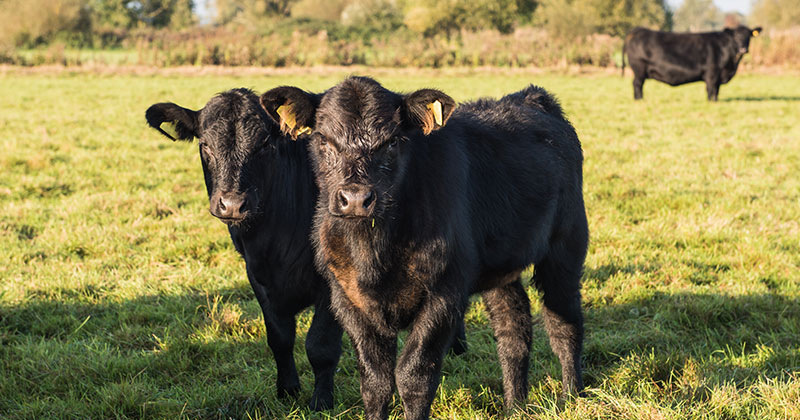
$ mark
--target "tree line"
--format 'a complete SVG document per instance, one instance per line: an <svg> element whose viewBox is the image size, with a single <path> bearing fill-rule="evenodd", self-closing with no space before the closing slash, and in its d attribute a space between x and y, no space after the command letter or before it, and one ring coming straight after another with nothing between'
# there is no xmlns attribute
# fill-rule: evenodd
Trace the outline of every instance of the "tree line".
<svg viewBox="0 0 800 420"><path fill-rule="evenodd" d="M544 28L554 39L573 40L593 34L622 36L635 26L646 26L663 30L696 31L718 29L724 26L726 17L710 0L685 0L675 12L662 0L440 0L432 2L428 0L0 0L0 46L30 48L46 45L55 41L77 48L101 48L118 47L124 39L132 34L155 30L189 31L199 27L231 28L253 34L269 34L280 30L288 34L297 29L322 28L331 37L368 39L402 32L427 37L444 36L449 38L463 31L492 30L508 34L521 26ZM751 19L768 28L788 27L800 21L800 8L795 0L756 0ZM746 21L747 17L736 15L734 21Z"/></svg>

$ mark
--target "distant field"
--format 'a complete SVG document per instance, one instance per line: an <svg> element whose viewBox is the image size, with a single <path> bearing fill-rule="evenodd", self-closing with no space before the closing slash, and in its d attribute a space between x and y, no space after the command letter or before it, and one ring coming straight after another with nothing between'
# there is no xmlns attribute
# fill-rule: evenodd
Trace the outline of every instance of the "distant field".
<svg viewBox="0 0 800 420"><path fill-rule="evenodd" d="M291 77L22 75L11 72L0 77L0 418L359 418L362 414L355 357L348 341L336 379L336 408L321 415L306 410L314 380L302 345L311 315L301 315L296 357L304 389L298 402L275 399L273 363L259 309L223 224L210 216L196 145L168 142L144 125L144 110L154 102L170 101L198 109L216 92L242 86L261 91L285 83L319 91L336 83L345 73ZM800 77L739 75L720 89L720 103L707 104L702 83L673 88L649 80L644 87L645 101L633 103L630 77L604 75L568 76L494 72L443 76L432 71L383 73L378 78L393 90L435 86L462 100L508 93L534 82L557 94L580 135L585 153L585 195L592 237L583 284L587 334L584 356L588 397L572 401L559 401L560 369L541 325L538 302L534 304L535 324L528 405L512 417L522 419L800 419ZM467 316L468 354L447 357L433 416L446 419L502 418L501 378L491 332L480 302L476 300ZM401 403L396 397L392 414L401 417Z"/></svg>

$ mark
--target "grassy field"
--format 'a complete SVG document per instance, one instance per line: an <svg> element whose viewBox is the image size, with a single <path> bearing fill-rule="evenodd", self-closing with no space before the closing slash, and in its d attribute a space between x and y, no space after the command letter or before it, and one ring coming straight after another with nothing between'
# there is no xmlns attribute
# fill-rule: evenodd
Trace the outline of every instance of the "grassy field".
<svg viewBox="0 0 800 420"><path fill-rule="evenodd" d="M268 76L95 76L84 74L24 75L9 71L0 78L0 418L359 418L362 414L355 357L348 341L336 379L337 407L320 415L306 410L314 377L301 346L311 315L301 314L296 357L304 391L296 402L275 399L275 371L259 309L223 225L209 214L196 145L169 142L145 126L143 114L149 104L167 100L198 109L216 92L242 86L262 91L280 84L296 84L315 91L331 86L346 73ZM437 73L433 71L384 72L377 77L390 88L408 90L424 86L441 88L459 100L505 94L534 82L558 95L582 139L585 155L585 194L592 238L583 285L587 333L584 356L587 398L560 402L560 367L547 342L535 302L534 346L530 366L531 391L526 407L512 416L521 419L800 419L800 77L741 74L721 88L720 103L708 104L702 83L673 88L650 81L645 84L645 101L633 103L630 78L600 74L577 76L492 72ZM502 418L501 379L491 332L479 300L467 315L468 354L448 358L433 411L435 418ZM395 398L391 415L402 418L401 400Z"/></svg>

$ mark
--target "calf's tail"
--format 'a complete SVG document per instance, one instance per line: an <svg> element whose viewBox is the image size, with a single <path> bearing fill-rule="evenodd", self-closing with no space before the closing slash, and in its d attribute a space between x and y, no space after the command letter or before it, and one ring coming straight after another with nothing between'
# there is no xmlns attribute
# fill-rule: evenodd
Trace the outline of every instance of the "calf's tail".
<svg viewBox="0 0 800 420"><path fill-rule="evenodd" d="M622 55L621 60L622 58L621 73L621 77L624 77L625 71L625 58L626 50L625 52L627 38L626 36L626 40L623 41L622 51Z"/></svg>

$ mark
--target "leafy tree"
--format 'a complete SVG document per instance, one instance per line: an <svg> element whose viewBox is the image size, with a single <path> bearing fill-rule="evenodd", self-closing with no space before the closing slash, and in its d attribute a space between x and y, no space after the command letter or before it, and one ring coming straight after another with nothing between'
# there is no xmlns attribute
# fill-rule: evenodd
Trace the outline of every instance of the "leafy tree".
<svg viewBox="0 0 800 420"><path fill-rule="evenodd" d="M300 0L291 7L291 15L294 17L306 18L336 22L340 21L343 12L350 2L347 0Z"/></svg>
<svg viewBox="0 0 800 420"><path fill-rule="evenodd" d="M135 27L138 18L134 10L127 6L127 2L123 1L95 0L88 0L88 6L91 11L93 29L98 30L123 29L129 29Z"/></svg>
<svg viewBox="0 0 800 420"><path fill-rule="evenodd" d="M718 7L714 5L712 0L683 0L681 6L676 10L674 18L675 22L675 30L680 31L697 32L701 31L716 30L722 28L724 25L725 16Z"/></svg>
<svg viewBox="0 0 800 420"><path fill-rule="evenodd" d="M194 4L193 0L174 0L170 16L169 27L173 29L181 29L191 27L198 23L197 16L194 11Z"/></svg>
<svg viewBox="0 0 800 420"><path fill-rule="evenodd" d="M282 17L286 17L290 16L292 7L299 0L214 0L215 5L216 15L214 19L215 24L224 25L234 22L257 22L266 18Z"/></svg>
<svg viewBox="0 0 800 420"><path fill-rule="evenodd" d="M355 26L372 29L377 31L384 32L393 31L403 25L403 16L396 0L353 0L341 11L341 23L350 26Z"/></svg>
<svg viewBox="0 0 800 420"><path fill-rule="evenodd" d="M161 28L166 27L179 29L196 24L193 0L142 0L138 1L102 0L84 0L90 12L94 31L100 31L114 29L130 29L141 26L145 26Z"/></svg>
<svg viewBox="0 0 800 420"><path fill-rule="evenodd" d="M89 26L85 18L85 11L82 6L81 0L0 0L0 43L9 46L25 46L30 47L52 41L56 35L67 32L82 33L87 31Z"/></svg>
<svg viewBox="0 0 800 420"><path fill-rule="evenodd" d="M623 36L636 26L644 26L659 29L672 29L672 15L664 0L590 0L591 7L599 17L599 25L597 31L612 35Z"/></svg>
<svg viewBox="0 0 800 420"><path fill-rule="evenodd" d="M426 0L407 0L405 6L405 13L404 22L411 30L428 35L439 33L449 33L462 29L474 30L485 29L495 29L505 33L511 32L518 17L520 4L528 10L533 9L529 2L518 2L518 0L444 0L433 2Z"/></svg>
<svg viewBox="0 0 800 420"><path fill-rule="evenodd" d="M749 20L753 26L762 26L766 28L770 28L783 29L800 25L800 2L797 0L756 0L753 7Z"/></svg>
<svg viewBox="0 0 800 420"><path fill-rule="evenodd" d="M587 7L582 7L574 1L568 0L543 0L540 8L537 14L536 20L546 28L549 34L557 39L570 41L587 36L595 31L595 29L599 24L599 19L593 12L593 10Z"/></svg>
<svg viewBox="0 0 800 420"><path fill-rule="evenodd" d="M146 26L149 26L158 28L169 27L176 10L183 8L183 17L178 16L177 20L182 21L185 17L186 12L192 13L193 4L191 0L141 0L137 1L126 1L123 6L132 11L137 20Z"/></svg>
<svg viewBox="0 0 800 420"><path fill-rule="evenodd" d="M671 27L672 17L670 12L663 0L543 0L541 6L537 12L540 16L536 20L556 36L565 39L572 39L598 32L613 35L622 36L638 25L662 29L667 29Z"/></svg>

